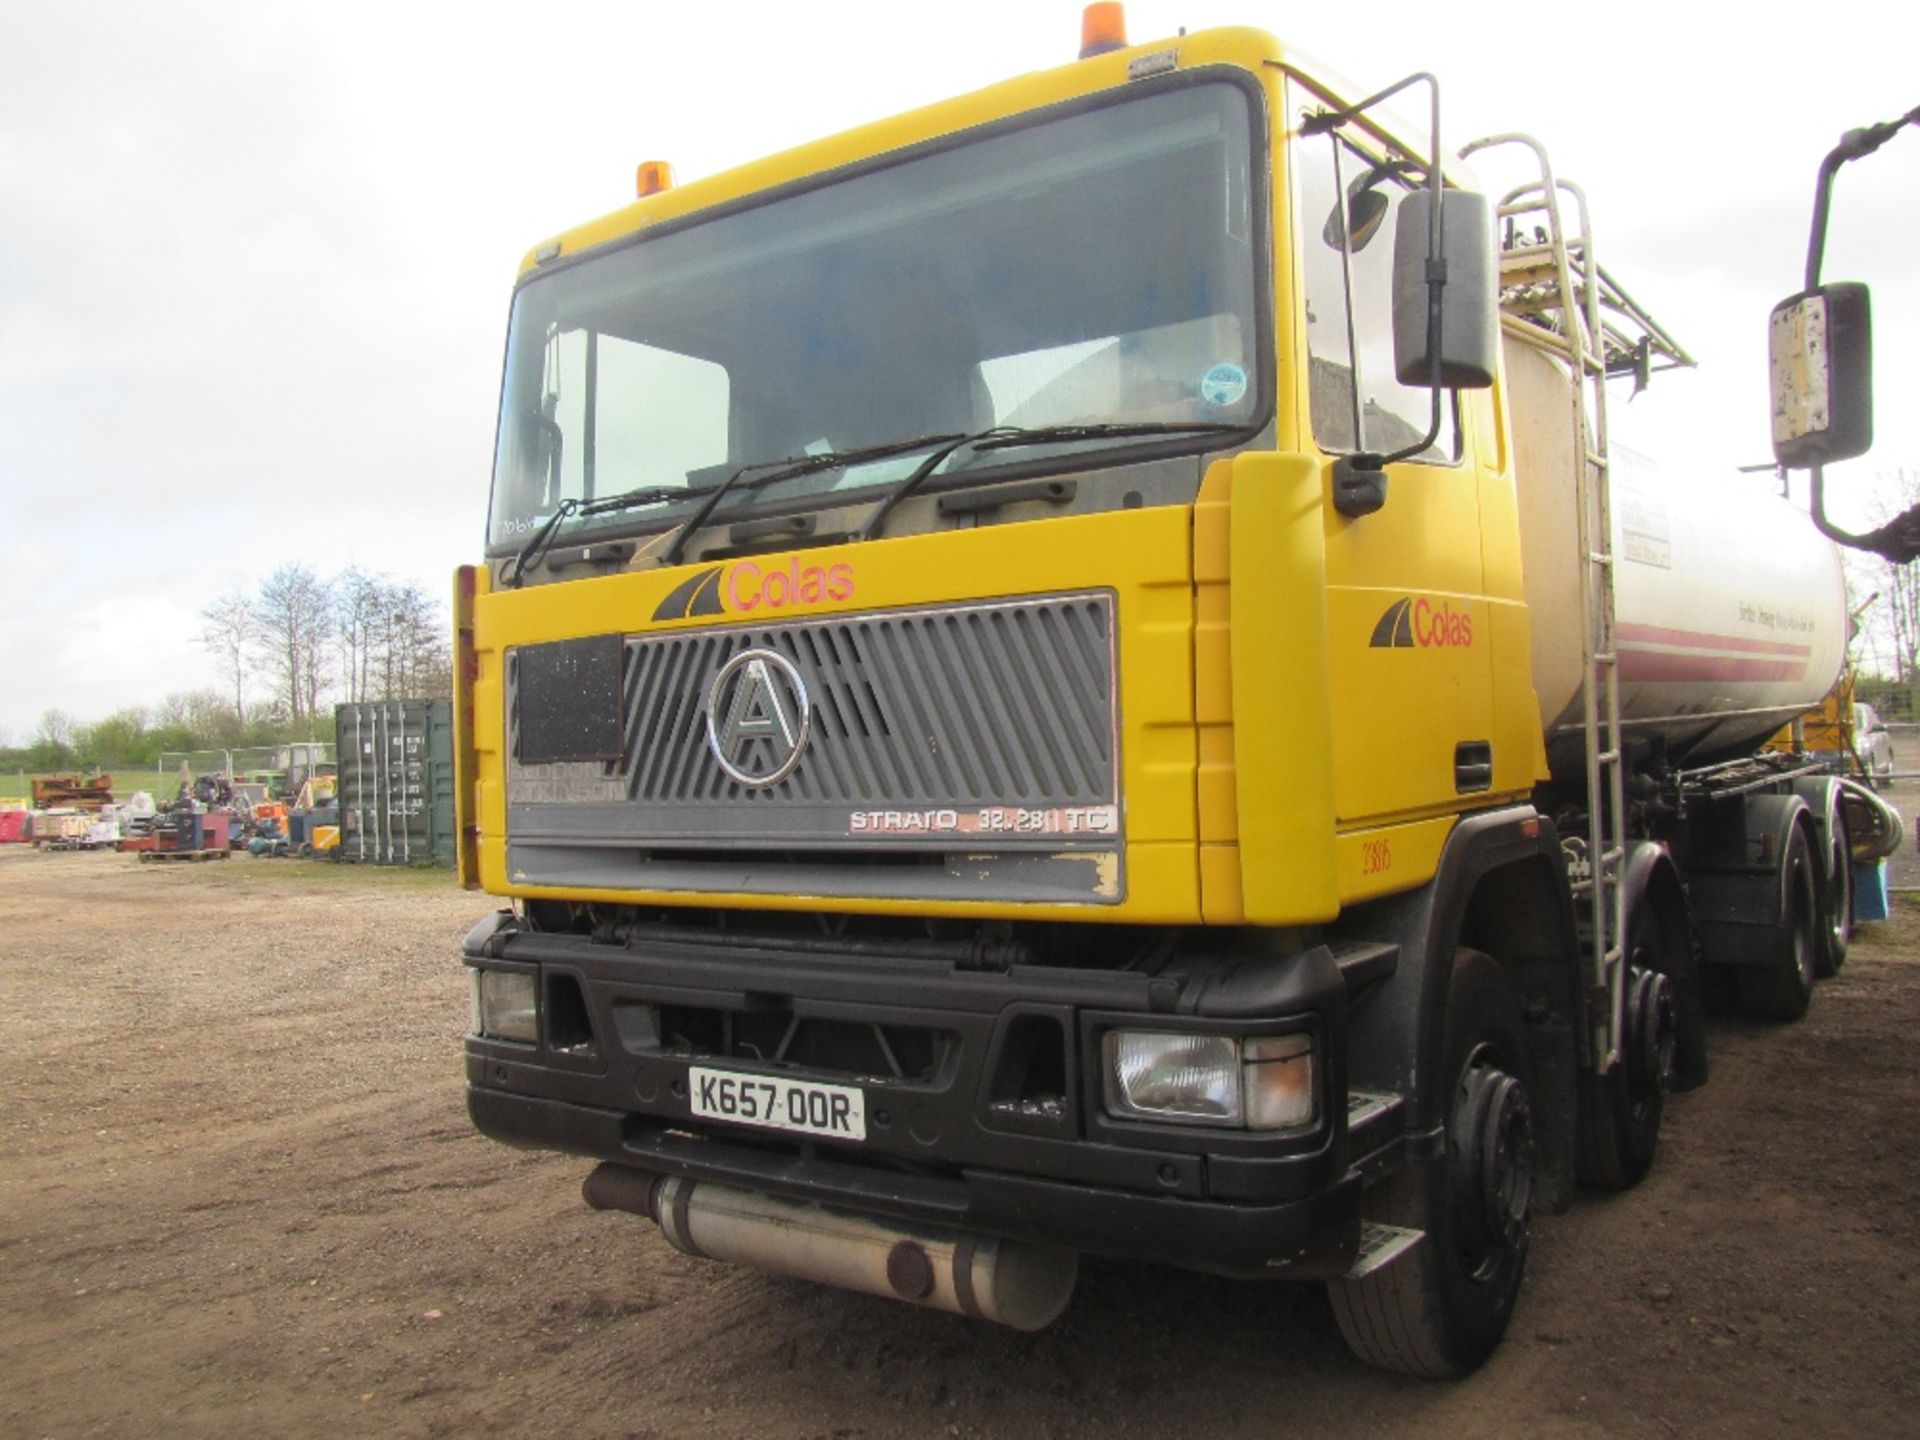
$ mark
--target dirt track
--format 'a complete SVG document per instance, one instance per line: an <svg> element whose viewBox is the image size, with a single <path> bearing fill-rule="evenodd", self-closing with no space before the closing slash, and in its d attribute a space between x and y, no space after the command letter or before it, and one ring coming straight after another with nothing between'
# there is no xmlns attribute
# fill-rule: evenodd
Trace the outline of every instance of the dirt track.
<svg viewBox="0 0 1920 1440"><path fill-rule="evenodd" d="M807 1436L1200 1434L1913 1435L1920 1406L1920 1066L1920 907L1870 929L1800 1027L1716 1024L1714 1083L1675 1102L1654 1175L1628 1196L1589 1199L1539 1226L1528 1288L1508 1340L1480 1375L1450 1388L1396 1380L1351 1361L1316 1290L1248 1287L1139 1266L1091 1262L1065 1320L1036 1338L682 1258L643 1222L582 1207L583 1161L510 1151L475 1138L464 1117L459 1047L467 1006L456 941L487 904L436 875L245 859L172 869L111 854L0 853L0 1432L7 1435L468 1434Z"/></svg>

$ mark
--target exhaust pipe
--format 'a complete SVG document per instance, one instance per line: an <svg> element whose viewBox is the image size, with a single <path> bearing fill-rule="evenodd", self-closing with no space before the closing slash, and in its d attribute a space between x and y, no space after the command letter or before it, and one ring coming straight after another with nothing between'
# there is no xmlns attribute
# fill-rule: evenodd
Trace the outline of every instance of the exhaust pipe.
<svg viewBox="0 0 1920 1440"><path fill-rule="evenodd" d="M1901 816L1887 801L1859 781L1844 777L1840 780L1854 863L1873 863L1888 857L1898 849L1904 835L1904 827Z"/></svg>
<svg viewBox="0 0 1920 1440"><path fill-rule="evenodd" d="M582 1193L590 1207L628 1211L655 1220L670 1243L686 1254L752 1266L763 1270L990 1321L1029 1333L1046 1327L1066 1309L1077 1278L1077 1251L935 1227L912 1227L843 1213L710 1182L659 1176L604 1162L587 1177Z"/></svg>

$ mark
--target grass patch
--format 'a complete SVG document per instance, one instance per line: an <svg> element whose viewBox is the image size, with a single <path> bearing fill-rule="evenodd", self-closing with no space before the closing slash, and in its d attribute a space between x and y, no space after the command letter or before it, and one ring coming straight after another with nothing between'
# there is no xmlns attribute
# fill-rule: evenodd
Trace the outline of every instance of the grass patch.
<svg viewBox="0 0 1920 1440"><path fill-rule="evenodd" d="M267 883L303 885L318 889L376 889L410 892L458 890L457 876L451 867L409 866L387 866L339 862L321 858L255 856L236 850L227 861L162 861L149 864L188 865L200 869L224 872L227 884L238 885Z"/></svg>
<svg viewBox="0 0 1920 1440"><path fill-rule="evenodd" d="M136 791L145 790L158 802L169 800L177 793L178 780L176 772L161 773L150 769L112 769L107 772L113 779L112 794L116 803L125 803ZM32 780L46 778L54 774L71 775L74 771L26 773L22 772L0 773L0 804L31 805ZM94 772L86 772L88 779Z"/></svg>

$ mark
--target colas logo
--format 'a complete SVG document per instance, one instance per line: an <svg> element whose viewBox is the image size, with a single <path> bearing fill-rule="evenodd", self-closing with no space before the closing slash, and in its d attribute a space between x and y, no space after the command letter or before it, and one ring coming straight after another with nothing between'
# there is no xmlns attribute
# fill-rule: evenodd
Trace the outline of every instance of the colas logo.
<svg viewBox="0 0 1920 1440"><path fill-rule="evenodd" d="M775 611L795 605L852 599L856 589L853 567L845 562L824 565L805 563L797 555L783 568L745 560L700 571L670 592L653 612L656 621L766 610Z"/></svg>
<svg viewBox="0 0 1920 1440"><path fill-rule="evenodd" d="M1472 616L1443 601L1436 603L1424 597L1395 600L1382 615L1373 630L1369 646L1379 648L1464 648L1473 645Z"/></svg>

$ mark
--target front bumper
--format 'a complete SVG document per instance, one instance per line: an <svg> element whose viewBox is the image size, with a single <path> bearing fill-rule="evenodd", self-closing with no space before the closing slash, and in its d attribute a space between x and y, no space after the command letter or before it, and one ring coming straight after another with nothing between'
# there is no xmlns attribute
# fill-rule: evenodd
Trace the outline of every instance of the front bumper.
<svg viewBox="0 0 1920 1440"><path fill-rule="evenodd" d="M1363 1164L1353 1164L1343 1061L1347 982L1330 952L1181 959L1143 971L1019 965L983 971L866 946L797 950L744 935L598 942L585 936L535 932L504 911L477 926L464 945L468 964L534 972L542 1002L541 1040L525 1045L471 1035L465 1041L470 1115L481 1132L509 1144L558 1149L657 1173L704 1179L904 1222L923 1222L1240 1276L1324 1277L1344 1273L1358 1248L1361 1177L1384 1163L1378 1136L1365 1137ZM1318 1120L1302 1130L1270 1134L1113 1120L1100 1108L1099 1036L1107 1027L1144 1024L1239 1034L1310 1030L1320 1058ZM867 1141L856 1146L694 1118L686 1075L693 1064L858 1086L866 1097ZM727 1035L765 1023L868 1027L939 1037L919 1070L882 1076L696 1048L661 1036L662 1013L727 1017Z"/></svg>

